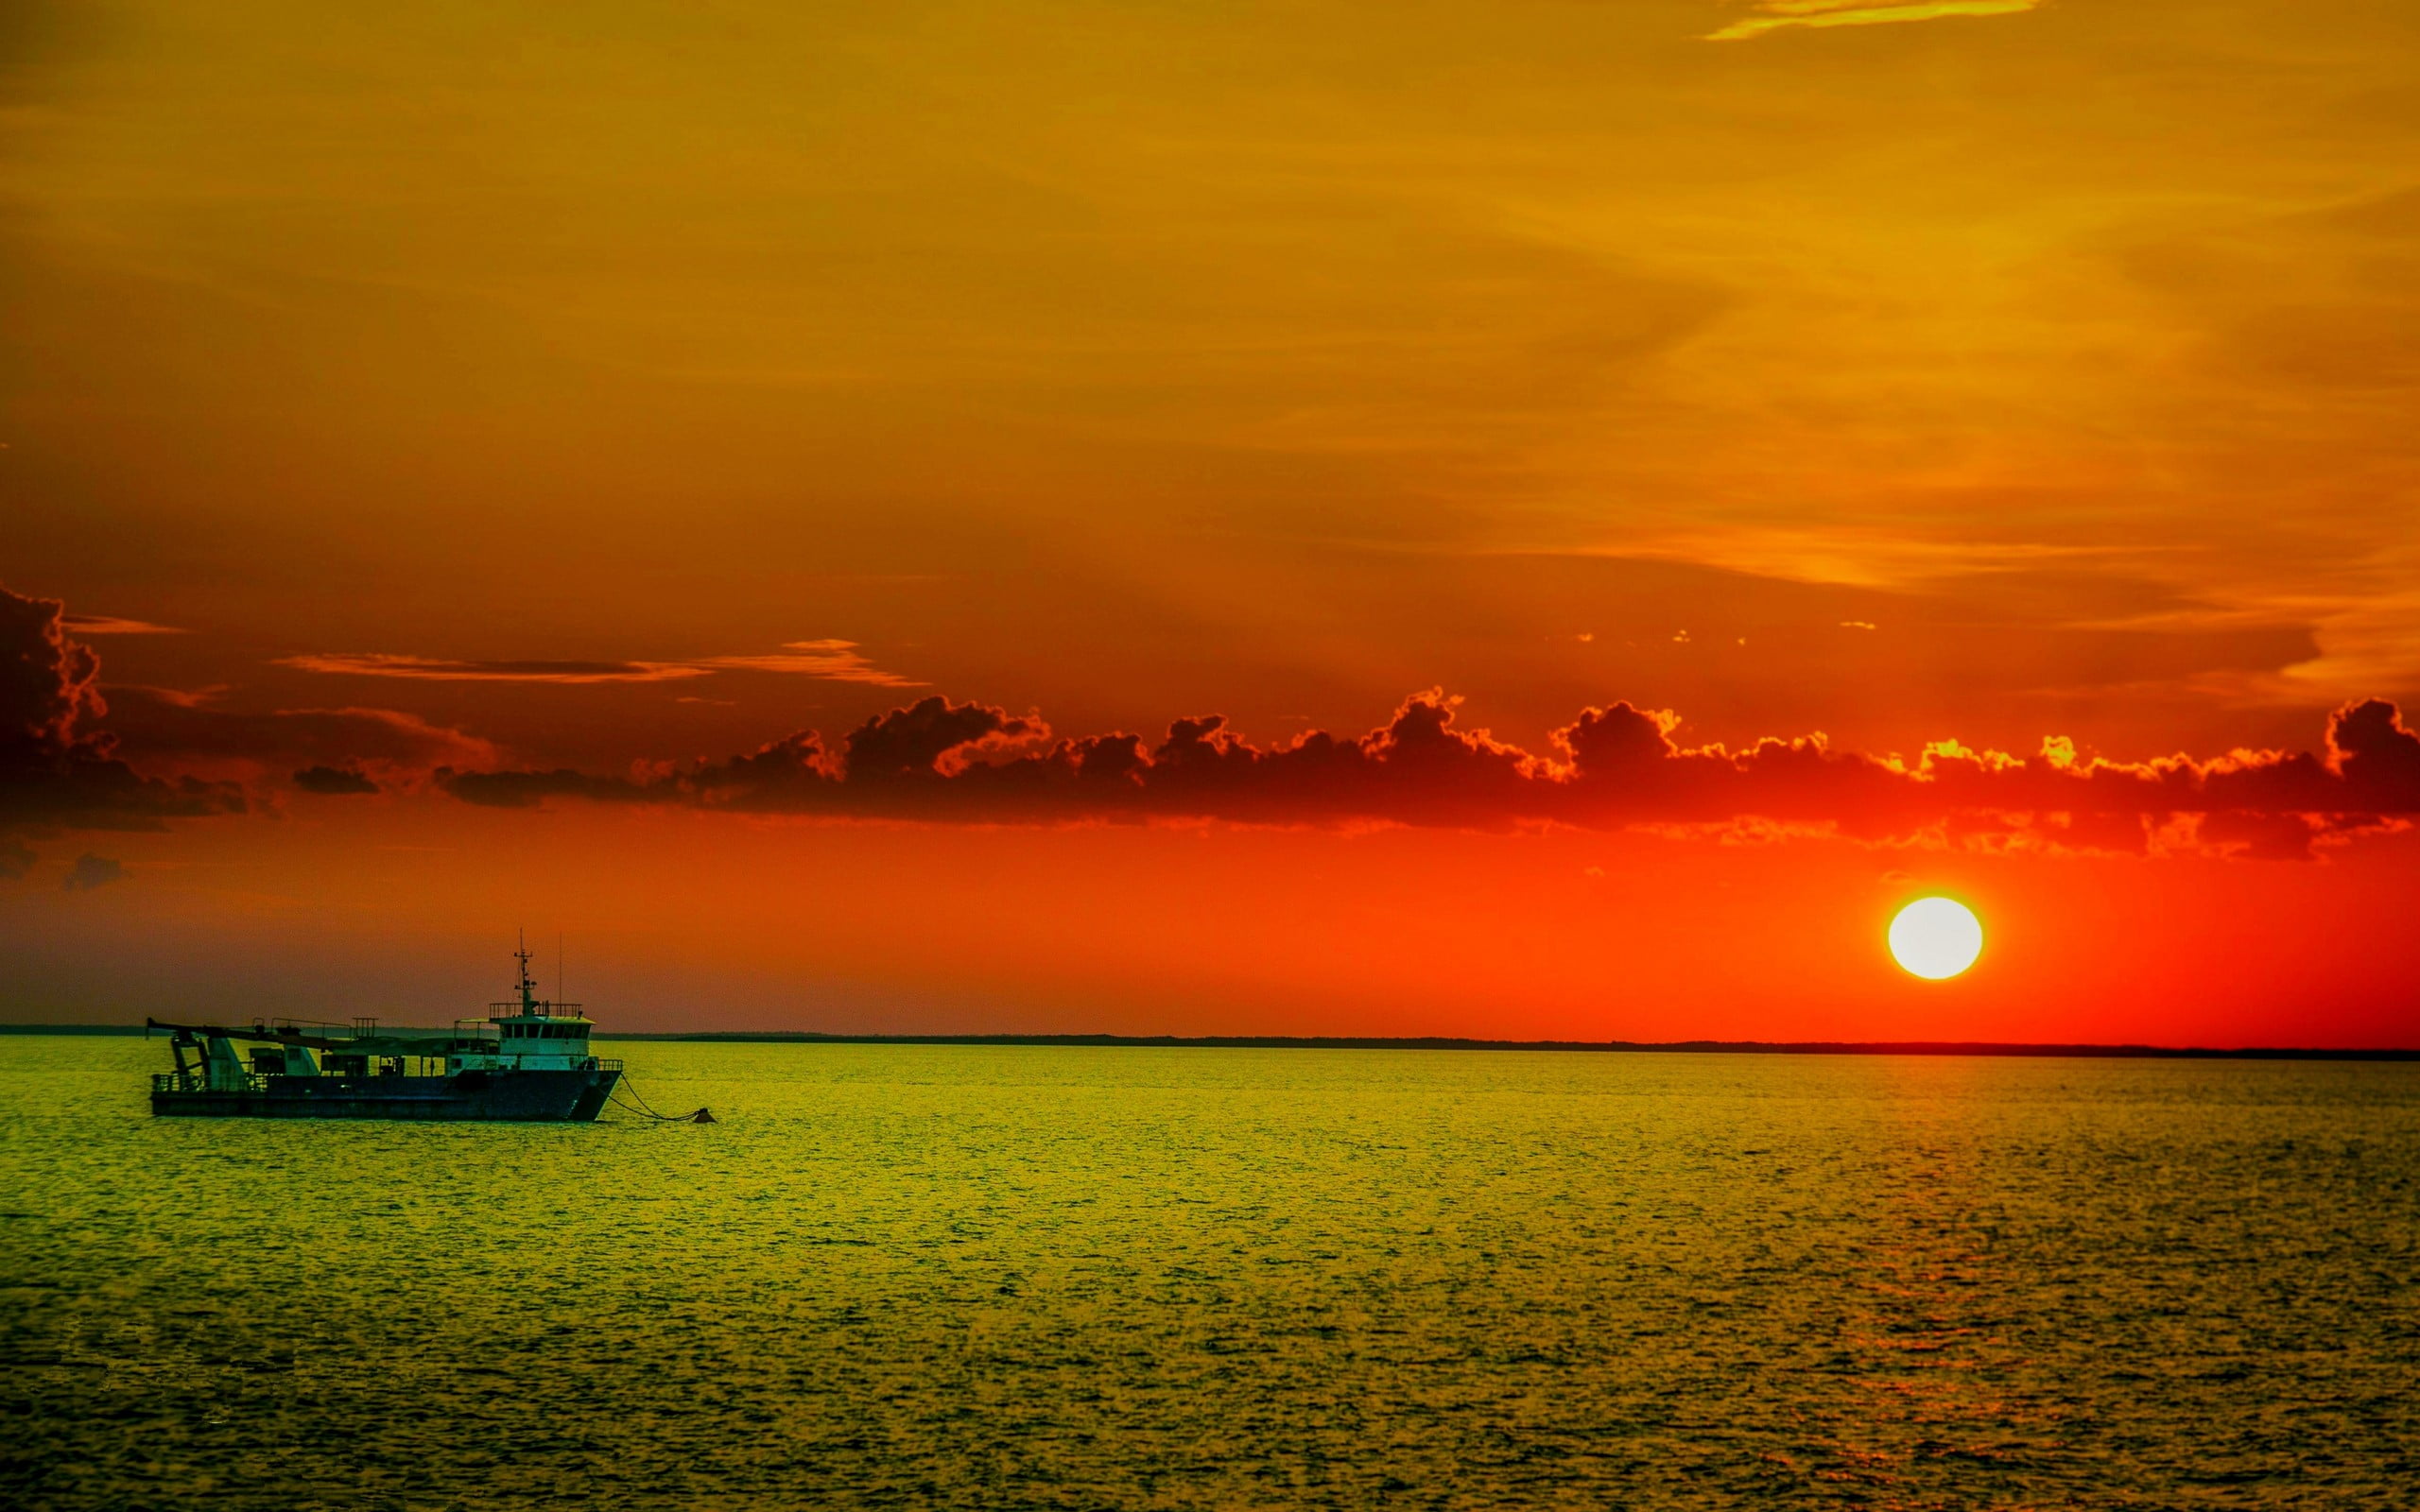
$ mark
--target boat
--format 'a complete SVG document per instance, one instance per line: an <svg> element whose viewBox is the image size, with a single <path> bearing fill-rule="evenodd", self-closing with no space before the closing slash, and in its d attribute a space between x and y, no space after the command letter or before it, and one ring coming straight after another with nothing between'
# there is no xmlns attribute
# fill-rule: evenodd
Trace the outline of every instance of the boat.
<svg viewBox="0 0 2420 1512"><path fill-rule="evenodd" d="M622 1063L590 1054L591 1022L577 1005L540 999L528 970L530 954L525 944L514 953L519 969L515 1000L493 1005L486 1018L457 1020L449 1030L382 1027L374 1018L356 1018L349 1025L288 1019L254 1020L249 1027L172 1023L147 1018L147 1031L168 1031L176 1070L152 1076L151 1109L154 1115L547 1122L595 1121L622 1077Z"/></svg>

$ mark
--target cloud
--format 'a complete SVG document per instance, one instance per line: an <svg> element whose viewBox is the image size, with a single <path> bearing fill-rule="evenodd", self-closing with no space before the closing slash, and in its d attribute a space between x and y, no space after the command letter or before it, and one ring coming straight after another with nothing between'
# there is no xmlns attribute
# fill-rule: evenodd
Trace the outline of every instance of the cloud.
<svg viewBox="0 0 2420 1512"><path fill-rule="evenodd" d="M180 635L187 633L184 629L134 619L98 615L66 614L62 616L63 628L78 635Z"/></svg>
<svg viewBox="0 0 2420 1512"><path fill-rule="evenodd" d="M748 670L813 677L823 680L843 681L891 687L919 687L926 684L876 668L856 650L856 643L843 640L818 640L785 643L781 652L756 656L726 656L702 659L687 664L709 670Z"/></svg>
<svg viewBox="0 0 2420 1512"><path fill-rule="evenodd" d="M2297 814L2268 814L2224 811L2201 816L2195 835L2208 849L2255 860L2308 860L2313 857L2312 841L2317 826L2312 817Z"/></svg>
<svg viewBox="0 0 2420 1512"><path fill-rule="evenodd" d="M213 684L192 689L180 689L136 684L112 684L110 691L116 694L129 693L180 709L198 709L207 707L228 691L227 684Z"/></svg>
<svg viewBox="0 0 2420 1512"><path fill-rule="evenodd" d="M0 880L11 880L24 876L38 860L37 854L20 842L0 836Z"/></svg>
<svg viewBox="0 0 2420 1512"><path fill-rule="evenodd" d="M324 796L374 795L382 790L377 783L358 769L315 765L294 772L292 780L295 786L306 792Z"/></svg>
<svg viewBox="0 0 2420 1512"><path fill-rule="evenodd" d="M96 889L122 879L126 875L124 866L118 861L85 852L72 865L63 882L63 889L69 891L88 891Z"/></svg>
<svg viewBox="0 0 2420 1512"><path fill-rule="evenodd" d="M92 749L92 737L79 732L78 727L95 720L107 711L97 687L99 662L95 653L65 636L60 602L24 597L0 588L0 739L19 760L28 761Z"/></svg>
<svg viewBox="0 0 2420 1512"><path fill-rule="evenodd" d="M1786 26L1827 27L1924 21L1950 17L1974 17L2020 13L2035 9L2041 0L1920 0L1916 3L1876 6L1854 0L1758 0L1754 8L1758 14L1737 21L1706 36L1709 41L1745 41Z"/></svg>
<svg viewBox="0 0 2420 1512"><path fill-rule="evenodd" d="M856 642L826 639L786 643L777 652L674 661L621 661L460 660L382 653L326 653L277 659L272 664L320 674L377 677L420 680L580 684L660 682L707 677L725 671L753 671L893 687L924 685L874 666L856 650Z"/></svg>
<svg viewBox="0 0 2420 1512"><path fill-rule="evenodd" d="M151 772L251 784L301 768L319 767L358 771L388 784L416 782L437 767L493 766L502 758L490 741L403 711L358 706L245 712L216 707L216 689L199 694L137 687L115 687L112 722L119 753Z"/></svg>
<svg viewBox="0 0 2420 1512"><path fill-rule="evenodd" d="M571 797L605 802L648 800L652 795L647 786L631 781L585 774L565 767L549 771L521 770L461 772L443 767L435 774L440 786L458 799L480 806L501 808L537 807L545 798Z"/></svg>
<svg viewBox="0 0 2420 1512"><path fill-rule="evenodd" d="M0 587L0 827L153 829L173 817L229 812L244 807L241 792L224 784L187 779L171 782L141 776L117 756L114 736L95 727L109 709L98 689L99 659L66 632L60 602L23 596Z"/></svg>
<svg viewBox="0 0 2420 1512"><path fill-rule="evenodd" d="M664 681L709 675L706 669L682 663L631 662L455 660L376 653L334 653L293 656L275 660L272 664L314 673L441 681L493 681L571 684Z"/></svg>
<svg viewBox="0 0 2420 1512"><path fill-rule="evenodd" d="M1039 716L935 697L868 719L830 750L818 731L801 730L746 755L612 778L570 770L442 772L440 784L460 799L493 806L530 806L555 797L772 812L1011 823L1156 817L1335 826L1383 824L1497 830L1552 824L1599 830L1639 827L1745 841L1820 833L1871 842L2142 854L2175 851L2294 858L2420 814L2420 742L2393 705L2377 699L2343 707L2329 719L2323 753L2244 751L2123 764L2078 754L2072 742L2053 736L2029 758L1939 740L1912 757L1836 749L1820 734L1764 738L1740 748L1680 744L1678 714L1622 702L1583 711L1536 754L1457 725L1458 699L1433 689L1406 699L1387 724L1357 737L1316 730L1266 747L1240 738L1219 714L1177 720L1156 745L1126 732L1055 739Z"/></svg>
<svg viewBox="0 0 2420 1512"><path fill-rule="evenodd" d="M844 744L845 771L859 782L911 780L954 775L986 753L1048 736L1048 728L1036 717L1019 718L978 703L956 704L936 696L870 719L850 733Z"/></svg>

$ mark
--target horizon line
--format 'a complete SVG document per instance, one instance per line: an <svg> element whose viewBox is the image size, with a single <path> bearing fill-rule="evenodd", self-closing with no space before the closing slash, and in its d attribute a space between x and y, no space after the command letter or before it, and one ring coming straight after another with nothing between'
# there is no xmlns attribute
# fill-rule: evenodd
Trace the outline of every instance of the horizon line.
<svg viewBox="0 0 2420 1512"><path fill-rule="evenodd" d="M2127 1058L2420 1062L2420 1048L2371 1047L2336 1048L2281 1046L2221 1047L1952 1040L1854 1041L1500 1040L1439 1036L1143 1036L1098 1033L895 1034L768 1030L604 1031L591 1036L597 1040L677 1042L945 1045L1035 1047L1414 1050L1500 1052L1876 1056L1998 1058ZM147 1034L144 1026L122 1024L0 1024L0 1035L108 1036Z"/></svg>

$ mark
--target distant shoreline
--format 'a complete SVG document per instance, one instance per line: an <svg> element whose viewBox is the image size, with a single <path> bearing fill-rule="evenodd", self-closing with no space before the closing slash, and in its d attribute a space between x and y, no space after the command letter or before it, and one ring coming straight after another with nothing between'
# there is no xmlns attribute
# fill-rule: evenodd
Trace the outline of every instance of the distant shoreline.
<svg viewBox="0 0 2420 1512"><path fill-rule="evenodd" d="M1662 1054L2249 1060L2420 1062L2420 1049L2260 1047L2224 1048L1943 1041L1670 1041L1511 1040L1438 1037L1126 1036L1100 1034L884 1035L786 1031L598 1032L596 1040L684 1042L1148 1048L1383 1050ZM92 1036L142 1035L137 1025L0 1024L0 1035Z"/></svg>

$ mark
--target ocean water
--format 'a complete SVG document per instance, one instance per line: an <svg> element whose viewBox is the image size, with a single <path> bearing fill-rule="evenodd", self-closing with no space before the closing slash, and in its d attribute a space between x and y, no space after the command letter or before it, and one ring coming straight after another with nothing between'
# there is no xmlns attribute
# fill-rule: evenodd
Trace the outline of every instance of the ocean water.
<svg viewBox="0 0 2420 1512"><path fill-rule="evenodd" d="M2388 1507L2420 1505L2420 1066L1331 1051L620 1044L643 1092L666 1111L710 1104L721 1124L534 1126L152 1120L143 1095L165 1046L129 1039L0 1038L0 1501L11 1508L1011 1508Z"/></svg>

